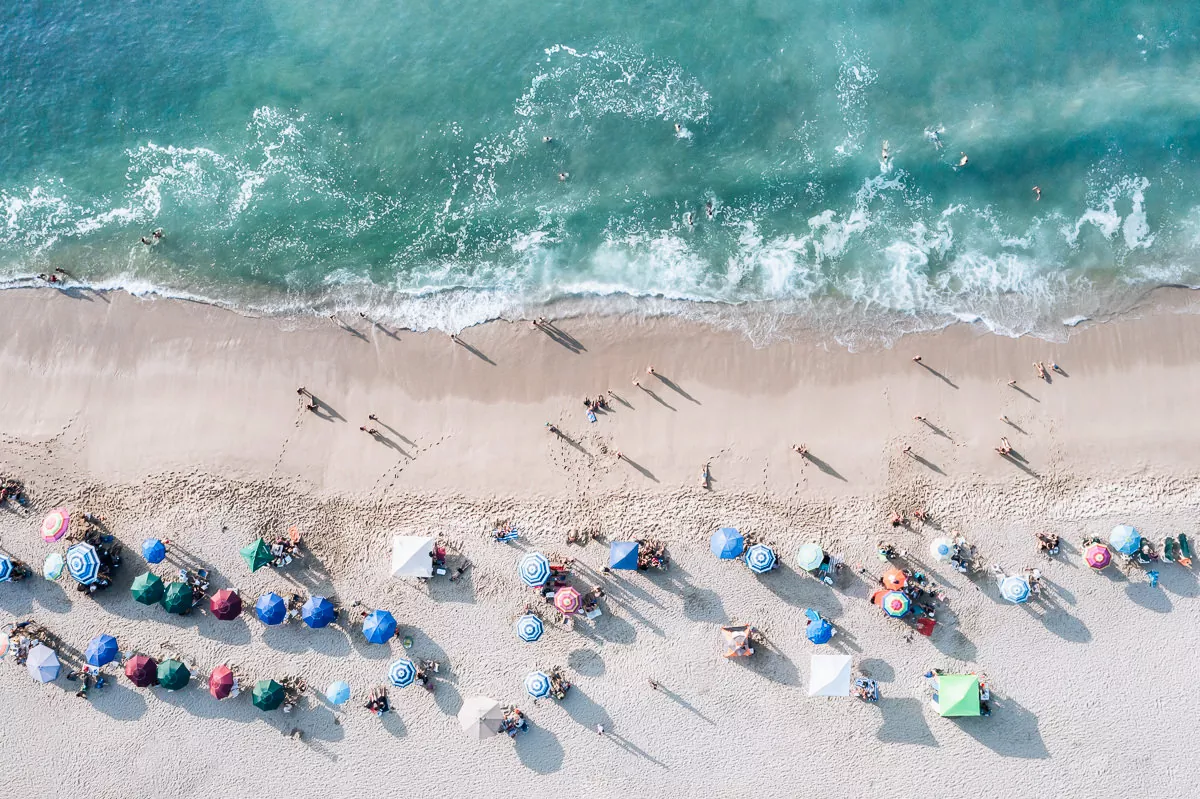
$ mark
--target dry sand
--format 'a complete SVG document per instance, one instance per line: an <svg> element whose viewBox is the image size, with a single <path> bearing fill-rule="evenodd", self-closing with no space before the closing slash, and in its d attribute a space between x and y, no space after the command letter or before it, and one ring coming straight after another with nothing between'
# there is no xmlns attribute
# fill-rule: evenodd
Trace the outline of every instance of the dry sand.
<svg viewBox="0 0 1200 799"><path fill-rule="evenodd" d="M28 516L0 512L0 548L38 565L47 550L36 533L41 511L60 504L102 515L131 552L114 590L91 598L40 578L0 586L0 624L32 616L79 650L100 630L116 635L125 650L181 653L199 675L183 692L139 691L122 678L84 703L59 683L37 685L10 658L0 663L1 737L13 795L165 796L202 795L365 795L588 791L593 795L926 796L1184 796L1194 792L1189 764L1200 707L1188 680L1199 637L1195 571L1164 563L1158 589L1137 569L1094 574L1080 561L1079 539L1128 521L1155 539L1196 530L1200 318L1176 308L1079 330L1066 345L983 336L965 327L903 340L896 349L854 354L796 341L755 349L740 337L670 321L570 319L557 337L516 323L465 330L463 342L349 321L250 319L207 306L88 293L0 292L0 473L24 477L36 507ZM268 589L323 593L392 610L415 642L409 654L446 663L432 696L418 687L391 691L395 711L381 723L359 706L403 648L365 645L358 631L265 628L250 613L237 622L169 615L129 599L138 542L152 534L173 539L175 564L201 563L250 602ZM951 595L932 638L915 636L865 601L871 587L848 572L835 591L791 568L795 548L810 539L877 572L876 543L883 537L920 555L941 529L961 529L989 563L1043 569L1047 595L1025 607L1002 603L993 585L927 563ZM606 583L606 616L526 646L509 629L527 598L513 565L526 547L574 554L584 579ZM225 661L250 679L302 674L316 689L344 677L357 692L340 722L316 695L293 715L256 711L246 696L217 703L200 678ZM803 638L803 608L814 606L841 628L833 646L882 683L880 704L806 696L811 645ZM388 538L406 529L444 536L474 564L460 582L403 583L388 577ZM996 698L990 719L942 720L927 705L920 675L931 666L987 672ZM606 545L566 546L567 531L592 527L610 541L651 535L668 541L671 571L603 577ZM454 718L464 697L479 694L519 704L534 724L527 735L471 743ZM276 533L295 522L305 533L313 554L287 571L248 573L236 549L262 531ZM789 565L762 578L708 553L707 536L728 524L777 547ZM748 663L721 659L718 625L740 619L763 627L771 641ZM563 703L527 701L520 682L534 666L564 665L575 685ZM893 532L888 513L924 506L935 523ZM1065 554L1053 562L1035 555L1034 531L1061 533ZM588 424L582 398L614 389L613 411ZM487 540L496 519L511 519L523 533L517 547ZM1033 360L1057 361L1070 376L1036 381ZM1004 434L1026 461L1022 468L992 451ZM298 385L321 398L320 414L300 410ZM381 441L357 430L376 412ZM697 485L703 463L711 462L713 490ZM544 422L556 423L572 441L547 434ZM789 449L807 443L809 461Z"/></svg>

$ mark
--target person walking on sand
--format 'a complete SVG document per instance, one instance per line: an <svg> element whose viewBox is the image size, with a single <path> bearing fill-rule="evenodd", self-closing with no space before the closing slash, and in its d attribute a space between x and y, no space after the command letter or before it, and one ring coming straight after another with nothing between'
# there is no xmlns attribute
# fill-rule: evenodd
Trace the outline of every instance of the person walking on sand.
<svg viewBox="0 0 1200 799"><path fill-rule="evenodd" d="M659 683L652 678L647 681L652 689L657 691L659 688Z"/></svg>
<svg viewBox="0 0 1200 799"><path fill-rule="evenodd" d="M605 732L604 724L597 723L596 728L597 734L600 736L604 736Z"/></svg>
<svg viewBox="0 0 1200 799"><path fill-rule="evenodd" d="M1041 362L1034 362L1033 365L1037 373L1038 378L1044 380L1048 379L1048 375L1044 366Z"/></svg>
<svg viewBox="0 0 1200 799"><path fill-rule="evenodd" d="M902 455L911 456L911 445L904 444L901 448Z"/></svg>
<svg viewBox="0 0 1200 799"><path fill-rule="evenodd" d="M368 428L364 426L360 426L360 430L374 437L379 436L379 431L374 428Z"/></svg>
<svg viewBox="0 0 1200 799"><path fill-rule="evenodd" d="M369 420L374 421L378 421L378 416L373 413L368 415Z"/></svg>
<svg viewBox="0 0 1200 799"><path fill-rule="evenodd" d="M655 369L653 365L647 367L647 373L651 375L656 375L656 373Z"/></svg>
<svg viewBox="0 0 1200 799"><path fill-rule="evenodd" d="M795 444L792 446L793 452L794 451L802 457L807 457L807 453L808 453L806 445L800 444Z"/></svg>
<svg viewBox="0 0 1200 799"><path fill-rule="evenodd" d="M924 416L916 415L912 418L916 421L923 423L927 422L927 420Z"/></svg>
<svg viewBox="0 0 1200 799"><path fill-rule="evenodd" d="M922 359L922 356L918 354L919 355L914 355L911 360L915 363L921 363Z"/></svg>

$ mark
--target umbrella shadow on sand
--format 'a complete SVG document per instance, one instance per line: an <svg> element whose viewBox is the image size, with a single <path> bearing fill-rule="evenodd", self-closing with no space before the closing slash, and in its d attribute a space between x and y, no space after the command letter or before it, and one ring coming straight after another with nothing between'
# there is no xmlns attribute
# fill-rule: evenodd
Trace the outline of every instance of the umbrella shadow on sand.
<svg viewBox="0 0 1200 799"><path fill-rule="evenodd" d="M268 626L261 635L264 644L277 651L295 654L311 651L335 657L345 656L351 651L348 633L339 626L330 625L322 629L313 630L297 620L286 625Z"/></svg>
<svg viewBox="0 0 1200 799"><path fill-rule="evenodd" d="M877 740L887 743L898 743L922 746L939 746L926 720L922 700L914 697L890 698L883 696L877 704L882 716L882 723L876 734Z"/></svg>
<svg viewBox="0 0 1200 799"><path fill-rule="evenodd" d="M728 658L740 667L773 681L786 685L799 685L798 671L793 661L777 649L771 646L764 640L755 641L755 652L751 656Z"/></svg>
<svg viewBox="0 0 1200 799"><path fill-rule="evenodd" d="M132 721L141 718L147 709L147 703L141 692L133 690L120 682L116 676L108 675L108 682L104 688L90 694L90 701L95 710L117 721Z"/></svg>
<svg viewBox="0 0 1200 799"><path fill-rule="evenodd" d="M977 652L977 648L972 641L968 638L956 627L942 629L940 633L935 630L934 634L930 637L930 641L937 650L943 654L967 662L974 662Z"/></svg>
<svg viewBox="0 0 1200 799"><path fill-rule="evenodd" d="M580 675L590 677L597 677L605 673L605 665L601 655L597 652L589 649L579 648L570 652L567 657L567 666Z"/></svg>
<svg viewBox="0 0 1200 799"><path fill-rule="evenodd" d="M594 733L598 724L603 726L605 732L603 738L629 752L665 768L664 764L616 732L614 728L614 721L604 709L605 708L594 702L579 686L574 685L560 704L572 720Z"/></svg>
<svg viewBox="0 0 1200 799"><path fill-rule="evenodd" d="M1173 602L1160 586L1152 586L1147 582L1131 582L1125 586L1125 593L1134 603L1157 613L1167 613L1172 610Z"/></svg>
<svg viewBox="0 0 1200 799"><path fill-rule="evenodd" d="M1039 730L1037 717L1011 698L1000 698L993 693L991 703L991 716L986 718L953 718L954 722L967 734L1000 756L1028 759L1045 759L1050 757Z"/></svg>
<svg viewBox="0 0 1200 799"><path fill-rule="evenodd" d="M525 732L521 733L514 742L518 758L525 767L539 774L549 774L562 769L565 751L558 739L553 733L529 721L529 725Z"/></svg>
<svg viewBox="0 0 1200 799"><path fill-rule="evenodd" d="M824 616L833 619L841 614L842 606L831 588L824 583L808 574L798 572L788 565L780 562L778 567L765 575L759 575L759 582L784 602L796 608L820 607ZM832 604L833 610L828 609Z"/></svg>

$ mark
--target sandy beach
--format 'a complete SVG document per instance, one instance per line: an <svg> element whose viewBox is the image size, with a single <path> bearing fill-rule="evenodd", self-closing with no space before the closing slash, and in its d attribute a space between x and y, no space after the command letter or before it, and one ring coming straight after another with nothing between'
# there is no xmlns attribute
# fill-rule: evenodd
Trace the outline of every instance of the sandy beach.
<svg viewBox="0 0 1200 799"><path fill-rule="evenodd" d="M574 318L544 332L525 323L493 323L463 330L460 342L353 319L254 319L209 306L109 293L13 290L0 293L0 475L24 479L33 508L0 513L0 550L37 565L49 549L36 532L44 511L60 505L100 515L129 553L113 588L91 597L40 577L0 586L0 624L33 617L79 651L100 631L142 654L177 653L196 669L191 688L137 690L122 677L82 702L66 680L38 685L8 658L0 663L1 738L14 794L173 795L305 796L316 783L329 795L493 795L500 791L723 796L1183 796L1195 792L1187 764L1200 705L1185 678L1200 637L1196 571L1164 562L1155 588L1140 568L1087 569L1079 542L1127 522L1154 540L1197 530L1200 433L1191 402L1200 390L1200 317L1188 292L1166 293L1125 319L1078 328L1066 343L998 337L962 325L858 354L804 340L753 347L743 336L670 320ZM379 721L360 706L404 647L368 645L357 630L264 627L249 612L233 623L198 614L178 618L130 599L141 539L171 538L170 568L201 565L248 601L269 590L323 594L392 611L413 643L408 655L442 661L434 692L392 689L393 712ZM923 557L932 538L960 529L989 565L1041 568L1047 590L1026 606L1003 602L993 580L922 563L949 592L932 638L883 616L855 565L882 572L875 546L884 538ZM604 616L525 645L510 629L529 597L514 563L529 549L575 556L579 583L605 585ZM315 688L292 715L208 697L202 676L223 662L254 679L300 674ZM472 565L460 581L401 582L388 574L390 536L409 531L442 537ZM942 719L928 704L921 675L932 667L986 672L994 697L990 718ZM811 653L840 650L881 684L878 704L806 695ZM454 718L464 698L481 694L520 706L533 727L516 739L468 740ZM786 565L762 577L708 552L709 535L726 524L775 547ZM297 524L310 553L286 570L247 570L238 547ZM610 540L661 538L673 559L669 571L604 574ZM849 563L834 589L796 570L794 552L810 540ZM770 642L745 662L721 658L720 624L754 622ZM533 667L564 666L574 686L563 702L530 700L521 681ZM805 641L803 610L813 607L840 629L827 648ZM347 679L356 693L339 718L318 693L333 679ZM1035 552L1036 531L1061 534L1064 551L1052 560ZM589 423L582 400L612 390L611 411ZM929 523L893 529L889 514L927 509ZM521 530L516 544L494 544L490 532L503 520ZM603 541L568 546L568 532L597 530ZM1032 362L1056 362L1063 372L1038 381ZM320 400L316 414L301 407L299 385ZM993 449L1005 435L1020 458L1000 458ZM698 484L708 463L712 488Z"/></svg>

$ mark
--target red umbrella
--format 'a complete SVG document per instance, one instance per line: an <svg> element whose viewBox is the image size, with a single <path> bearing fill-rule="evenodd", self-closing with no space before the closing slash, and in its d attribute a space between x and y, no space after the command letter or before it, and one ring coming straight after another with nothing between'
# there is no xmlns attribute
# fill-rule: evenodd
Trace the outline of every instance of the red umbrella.
<svg viewBox="0 0 1200 799"><path fill-rule="evenodd" d="M124 668L126 677L136 686L144 688L157 684L157 664L153 659L143 655L137 655L126 661Z"/></svg>
<svg viewBox="0 0 1200 799"><path fill-rule="evenodd" d="M220 665L211 671L208 681L208 688L211 695L218 700L228 697L232 691L234 683L234 677L233 673L229 667L225 665Z"/></svg>
<svg viewBox="0 0 1200 799"><path fill-rule="evenodd" d="M216 618L222 620L232 620L238 617L242 610L242 601L237 593L228 589L222 589L211 598L210 609Z"/></svg>
<svg viewBox="0 0 1200 799"><path fill-rule="evenodd" d="M556 608L564 614L569 615L578 611L582 603L581 597L577 589L570 586L564 586L557 591L554 597L554 604Z"/></svg>

